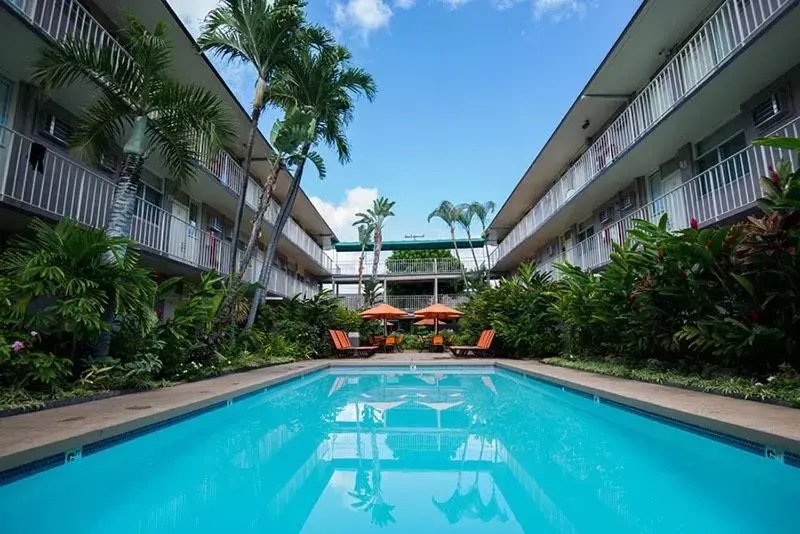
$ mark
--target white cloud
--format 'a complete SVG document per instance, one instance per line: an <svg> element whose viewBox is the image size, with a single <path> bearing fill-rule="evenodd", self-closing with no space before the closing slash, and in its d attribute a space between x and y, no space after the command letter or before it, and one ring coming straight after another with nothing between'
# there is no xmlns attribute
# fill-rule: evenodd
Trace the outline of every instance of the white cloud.
<svg viewBox="0 0 800 534"><path fill-rule="evenodd" d="M204 19L207 13L217 6L219 0L168 0L170 5L190 31L195 38L199 33Z"/></svg>
<svg viewBox="0 0 800 534"><path fill-rule="evenodd" d="M393 13L390 7L382 0L347 0L345 4L337 2L333 5L334 15L334 20L337 26L344 28L353 28L359 31L365 37L372 32L388 25Z"/></svg>
<svg viewBox="0 0 800 534"><path fill-rule="evenodd" d="M504 11L505 10L513 7L525 1L526 0L491 0L491 6L500 11Z"/></svg>
<svg viewBox="0 0 800 534"><path fill-rule="evenodd" d="M471 1L472 0L441 0L441 2L450 8L454 10L459 8Z"/></svg>
<svg viewBox="0 0 800 534"><path fill-rule="evenodd" d="M545 17L549 17L556 21L560 21L573 15L581 15L585 13L588 2L587 0L533 0L534 16L537 20Z"/></svg>
<svg viewBox="0 0 800 534"><path fill-rule="evenodd" d="M395 7L402 9L409 9L415 5L416 1L417 0L395 0L394 3Z"/></svg>
<svg viewBox="0 0 800 534"><path fill-rule="evenodd" d="M352 226L357 212L362 212L369 208L378 196L378 188L365 188L359 186L346 191L346 197L342 203L333 204L313 195L310 200L333 230L338 238L343 241L356 241L358 237L357 229Z"/></svg>

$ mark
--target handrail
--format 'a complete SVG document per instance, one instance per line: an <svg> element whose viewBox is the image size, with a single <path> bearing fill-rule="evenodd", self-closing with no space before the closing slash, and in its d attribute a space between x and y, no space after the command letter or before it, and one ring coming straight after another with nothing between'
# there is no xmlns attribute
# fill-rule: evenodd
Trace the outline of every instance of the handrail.
<svg viewBox="0 0 800 534"><path fill-rule="evenodd" d="M55 40L59 40L70 37L82 36L100 46L109 44L118 61L130 61L131 57L125 48L76 0L39 0L35 2L27 2L22 6L9 0L0 0L5 1L41 30ZM199 164L222 184L229 188L237 195L241 195L244 181L244 168L227 152L212 146L209 135L198 131L195 141ZM284 230L285 236L329 272L333 269L332 261L317 243L291 219ZM250 183L249 191L256 191ZM305 234L306 238L301 237L299 233Z"/></svg>
<svg viewBox="0 0 800 534"><path fill-rule="evenodd" d="M91 227L105 227L114 193L115 185L109 178L61 153L49 149L37 141L8 128L0 126L0 191L0 198L27 206L37 211L59 217L69 217ZM162 255L195 267L227 274L231 250L231 244L158 206L140 198L136 202L135 212L131 223L130 238L141 245ZM293 278L278 269L274 269L268 288L288 297L297 293L310 297L317 292L314 286Z"/></svg>
<svg viewBox="0 0 800 534"><path fill-rule="evenodd" d="M737 0L726 0L688 41L640 92L622 113L540 199L497 247L493 264L499 261L534 233L570 199L590 183L660 122L678 104L683 101L731 56L794 0L751 0L747 3Z"/></svg>
<svg viewBox="0 0 800 534"><path fill-rule="evenodd" d="M538 268L547 271L554 271L553 263L567 261L584 269L595 269L607 263L613 250L613 244L622 244L638 218L656 223L666 212L670 229L675 231L688 227L693 220L701 227L726 218L753 205L761 196L760 178L767 175L770 167L775 168L780 160L787 161L796 169L800 165L797 154L791 151L754 145L750 145L609 225L561 253L542 262ZM790 137L800 137L800 117L769 133L769 136Z"/></svg>

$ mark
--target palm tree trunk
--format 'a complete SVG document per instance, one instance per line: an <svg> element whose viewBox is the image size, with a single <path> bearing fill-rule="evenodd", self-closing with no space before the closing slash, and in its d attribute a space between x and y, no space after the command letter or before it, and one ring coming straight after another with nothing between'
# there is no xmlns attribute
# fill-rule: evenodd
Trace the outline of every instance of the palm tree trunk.
<svg viewBox="0 0 800 534"><path fill-rule="evenodd" d="M477 258L474 247L472 243L471 233L467 229L466 233L469 243L470 248L473 258L475 265L476 272L478 269L479 271L479 266Z"/></svg>
<svg viewBox="0 0 800 534"><path fill-rule="evenodd" d="M250 263L255 252L258 236L265 213L269 207L280 167L275 165L276 170L271 173L260 192L258 205L251 227L250 235L246 249L239 266L240 274L239 278L242 278Z"/></svg>
<svg viewBox="0 0 800 534"><path fill-rule="evenodd" d="M359 258L358 273L358 286L357 293L360 298L362 288L363 276L363 270L365 258L365 247L362 246L361 253Z"/></svg>
<svg viewBox="0 0 800 534"><path fill-rule="evenodd" d="M129 153L125 155L118 180L115 186L114 195L105 231L108 236L129 238L136 205L136 196L144 161L143 154ZM109 329L102 331L92 348L92 357L104 357L108 355L110 349L111 337L110 327L115 320L115 312L113 306L109 303L103 314L103 320L109 325ZM116 257L111 250L104 255L107 262L116 262Z"/></svg>
<svg viewBox="0 0 800 534"><path fill-rule="evenodd" d="M246 327L252 327L256 317L258 309L265 292L277 253L278 243L291 212L300 187L305 164L310 147L310 143L304 143L301 152L301 158L290 185L288 194L274 227L268 245L265 260L259 278L260 287L256 289L249 311Z"/></svg>
<svg viewBox="0 0 800 534"><path fill-rule="evenodd" d="M239 266L238 277L233 271L229 277L225 297L216 317L216 324L223 324L228 322L232 317L238 287L244 276L257 248L258 235L260 230L264 215L269 206L280 167L275 167L278 171L273 171L260 191L258 205L252 222L250 236L243 256Z"/></svg>
<svg viewBox="0 0 800 534"><path fill-rule="evenodd" d="M377 275L380 257L382 246L382 232L380 229L376 229L374 233L374 239L375 245L373 258L372 273L371 277L373 281L377 281Z"/></svg>
<svg viewBox="0 0 800 534"><path fill-rule="evenodd" d="M451 234L451 239L453 244L454 250L461 272L463 280L465 284L465 291L467 288L468 284L465 270L463 264L460 259L460 255L458 251L457 243L455 235L455 228L451 226L450 230Z"/></svg>
<svg viewBox="0 0 800 534"><path fill-rule="evenodd" d="M246 196L252 162L252 155L254 146L254 142L262 107L254 102L245 158L243 168L244 172L244 176L241 193L238 199L236 212L234 223L233 237L234 241L229 266L229 275L234 279L237 272L238 241L240 233L244 207L246 202ZM259 85L255 91L263 91L261 78L259 80ZM236 284L229 284L232 286Z"/></svg>

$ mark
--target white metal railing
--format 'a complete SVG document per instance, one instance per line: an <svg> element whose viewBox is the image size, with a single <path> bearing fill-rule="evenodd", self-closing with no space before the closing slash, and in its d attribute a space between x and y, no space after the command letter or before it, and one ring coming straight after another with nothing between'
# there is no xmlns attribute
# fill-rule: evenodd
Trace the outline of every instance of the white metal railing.
<svg viewBox="0 0 800 534"><path fill-rule="evenodd" d="M305 298L311 298L319 292L318 285L301 280L276 265L271 271L270 281L266 284L268 290L279 295L288 296L292 296L299 295ZM258 251L251 262L249 268L245 273L244 280L251 282L257 282L263 266L265 255L263 251Z"/></svg>
<svg viewBox="0 0 800 534"><path fill-rule="evenodd" d="M434 295L389 295L384 297L384 301L388 304L402 310L412 312L434 304Z"/></svg>
<svg viewBox="0 0 800 534"><path fill-rule="evenodd" d="M69 217L91 227L105 227L113 198L115 185L111 180L62 154L12 130L0 126L0 198L58 217ZM231 244L153 204L138 198L130 230L130 238L143 246L165 256L205 270L215 269L226 275L231 252ZM309 298L317 293L317 286L298 279L276 267L267 288L280 295L291 296L299 294ZM255 281L261 266L251 265L246 279ZM263 264L263 252L260 259Z"/></svg>
<svg viewBox="0 0 800 534"><path fill-rule="evenodd" d="M719 69L724 62L755 35L794 0L726 0L715 12L636 97L624 111L542 197L496 248L492 263L496 263L532 235L571 198L593 180L631 146L650 131L668 112L685 99L710 75Z"/></svg>
<svg viewBox="0 0 800 534"><path fill-rule="evenodd" d="M779 161L789 161L794 169L798 169L798 156L796 152L753 145L742 150L619 220L607 226L564 252L539 263L539 268L557 274L553 264L564 260L589 271L609 263L614 243L619 244L624 242L636 219L642 219L657 223L664 214L668 215L669 229L678 230L689 227L693 219L701 226L711 224L752 206L762 195L760 178L768 174L770 166L776 167ZM800 117L770 134L782 137L800 137Z"/></svg>
<svg viewBox="0 0 800 534"><path fill-rule="evenodd" d="M456 307L464 304L468 301L469 296L465 294L441 294L437 296L431 295L391 295L379 298L379 300L397 308L407 311L412 312L431 305L437 302L452 307ZM341 305L347 309L360 310L366 307L364 297L359 295L340 295Z"/></svg>
<svg viewBox="0 0 800 534"><path fill-rule="evenodd" d="M377 275L398 276L424 274L457 274L461 272L459 263L456 258L444 258L440 259L419 259L385 260L379 263ZM349 276L358 275L358 262L336 263L334 270L334 275ZM371 275L372 269L372 254L367 254L364 262L363 273L365 278Z"/></svg>
<svg viewBox="0 0 800 534"><path fill-rule="evenodd" d="M131 61L130 56L121 44L76 0L1 0L14 7L32 23L55 40L74 38L83 38L94 43L96 47L109 46L113 57L116 61ZM216 149L211 143L207 134L199 133L196 137L196 148L200 165L238 195L242 192L244 170L234 158L224 150ZM317 243L294 222L290 220L283 233L329 272L333 269L332 261ZM252 179L247 190L256 192Z"/></svg>
<svg viewBox="0 0 800 534"><path fill-rule="evenodd" d="M113 198L115 184L106 177L59 153L48 149L40 143L7 128L0 128L0 176L4 176L2 197L56 216L72 218L88 226L105 227ZM138 198L131 228L131 239L162 254L198 267L225 271L230 253L230 245L159 207Z"/></svg>

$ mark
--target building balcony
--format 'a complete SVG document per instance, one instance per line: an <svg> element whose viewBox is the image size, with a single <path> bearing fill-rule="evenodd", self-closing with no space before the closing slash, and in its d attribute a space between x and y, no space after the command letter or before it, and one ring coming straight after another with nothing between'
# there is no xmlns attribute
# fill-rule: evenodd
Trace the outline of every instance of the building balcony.
<svg viewBox="0 0 800 534"><path fill-rule="evenodd" d="M391 278L414 277L431 275L460 276L461 268L459 262L453 257L452 259L418 259L386 260L379 263L377 274L383 278ZM358 262L337 263L333 271L334 278L353 278L358 276ZM372 270L372 255L368 253L363 266L363 274L364 278L370 277Z"/></svg>
<svg viewBox="0 0 800 534"><path fill-rule="evenodd" d="M709 226L728 219L755 207L757 200L763 196L759 178L767 175L770 167L776 168L780 161L789 161L795 170L799 165L797 152L751 145L698 175L621 219L607 226L574 246L539 263L538 268L559 276L553 264L566 261L587 270L595 270L609 263L615 245L624 243L636 220L646 220L656 224L666 213L669 227L673 232L689 227L692 219L696 220L699 226ZM782 137L800 137L800 119L796 119L771 134Z"/></svg>
<svg viewBox="0 0 800 534"><path fill-rule="evenodd" d="M797 3L792 0L726 0L714 13L691 37L686 43L638 94L624 110L589 147L545 193L499 244L493 255L491 264L495 265L532 236L550 219L633 148L641 140L657 127L661 122L699 90L708 79L727 65L729 60L759 35L787 9Z"/></svg>
<svg viewBox="0 0 800 534"><path fill-rule="evenodd" d="M97 47L110 46L117 61L123 62L130 61L130 57L122 45L76 0L0 0L12 6L33 25L56 41L71 38L83 38ZM234 157L225 151L214 148L206 135L198 134L196 141L196 147L201 167L235 196L241 195L244 181L244 170ZM283 231L282 235L327 272L332 270L332 261L314 239L310 236L294 221L290 219ZM274 224L279 207L275 206L265 217L270 224ZM254 182L251 177L248 192L255 191ZM255 210L255 203L249 202L251 197L248 193L248 205Z"/></svg>
<svg viewBox="0 0 800 534"><path fill-rule="evenodd" d="M105 176L57 152L49 150L39 143L10 129L0 127L0 200L37 215L53 218L69 217L91 227L101 228L105 226L113 198L115 184ZM226 275L232 246L211 233L198 228L195 223L182 220L164 209L138 198L131 228L131 238L142 246L143 250L201 270L216 270ZM316 286L299 280L276 268L268 286L269 290L283 296L303 295L310 296L318 292ZM260 269L256 271L249 269L247 279L254 282Z"/></svg>
<svg viewBox="0 0 800 534"><path fill-rule="evenodd" d="M469 296L465 294L441 294L437 295L389 295L384 297L383 301L390 305L410 313L438 302L450 307L456 307L465 304L468 300ZM366 308L363 296L355 295L340 296L342 306L352 310L360 310Z"/></svg>

